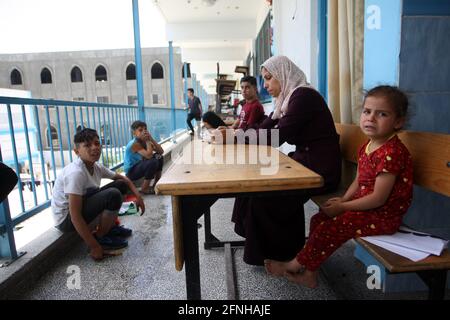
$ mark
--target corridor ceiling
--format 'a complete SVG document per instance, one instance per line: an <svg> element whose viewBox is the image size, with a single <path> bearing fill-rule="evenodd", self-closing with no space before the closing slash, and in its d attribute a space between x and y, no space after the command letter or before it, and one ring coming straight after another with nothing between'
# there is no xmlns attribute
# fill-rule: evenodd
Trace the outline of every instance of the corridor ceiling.
<svg viewBox="0 0 450 320"><path fill-rule="evenodd" d="M166 21L166 36L168 40L172 40L174 45L181 48L183 61L191 62L191 71L196 74L198 79L209 94L215 94L216 84L217 62L219 62L221 74L227 74L234 79L239 79L241 75L234 72L236 65L242 65L246 59L252 47L252 41L256 38L258 21L262 20L268 12L269 6L266 0L153 0L154 4L160 11Z"/></svg>

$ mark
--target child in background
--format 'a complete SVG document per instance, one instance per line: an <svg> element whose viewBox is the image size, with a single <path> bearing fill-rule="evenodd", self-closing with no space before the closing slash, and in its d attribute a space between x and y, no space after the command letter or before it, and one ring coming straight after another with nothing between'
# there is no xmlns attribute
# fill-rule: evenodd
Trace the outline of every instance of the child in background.
<svg viewBox="0 0 450 320"><path fill-rule="evenodd" d="M114 224L123 201L123 195L130 189L137 197L136 204L144 214L145 204L131 181L126 177L116 173L98 163L101 153L101 146L98 134L94 129L85 128L75 134L74 139L74 151L78 158L64 168L56 180L51 203L56 227L64 232L76 230L90 249L90 254L94 260L101 260L104 256L104 250L112 250L126 247L128 243L122 238L131 236L132 230ZM87 225L100 214L100 219L96 230L93 234ZM99 188L102 177L115 180L111 183Z"/></svg>
<svg viewBox="0 0 450 320"><path fill-rule="evenodd" d="M202 121L205 128L209 130L213 129L217 129L218 127L225 126L226 128L226 125L222 118L212 111L209 111L202 115Z"/></svg>
<svg viewBox="0 0 450 320"><path fill-rule="evenodd" d="M209 134L209 135L204 136L204 139L209 142L214 141L215 131L217 128L222 127L222 128L227 127L225 123L222 118L212 111L209 111L202 115L202 121L204 126L207 130ZM218 131L217 134L219 134Z"/></svg>
<svg viewBox="0 0 450 320"><path fill-rule="evenodd" d="M146 123L141 121L136 121L130 126L134 137L126 146L124 162L124 169L127 177L133 181L135 181L144 177L143 183L141 187L141 192L144 194L155 194L154 187L160 178L162 173L163 161L163 156L164 151L160 145L155 141L147 129ZM152 186L149 185L154 178L154 182Z"/></svg>
<svg viewBox="0 0 450 320"><path fill-rule="evenodd" d="M239 118L235 121L231 127L233 129L240 129L245 131L251 128L257 129L266 117L264 113L264 109L260 102L258 98L257 81L255 77L251 76L244 76L240 81L242 95L245 100L240 113Z"/></svg>
<svg viewBox="0 0 450 320"><path fill-rule="evenodd" d="M317 286L318 268L332 253L349 239L360 237L395 233L401 224L403 216L412 202L413 176L413 167L410 153L395 133L404 125L407 113L408 100L405 94L395 87L387 86L379 86L369 91L366 95L360 120L360 127L369 139L360 149L358 155L358 168L356 177L343 197L330 199L321 207L319 212L311 218L309 239L302 250L291 261L283 262L272 260L265 260L265 268L268 273L275 276L284 276L291 281L313 288Z"/></svg>

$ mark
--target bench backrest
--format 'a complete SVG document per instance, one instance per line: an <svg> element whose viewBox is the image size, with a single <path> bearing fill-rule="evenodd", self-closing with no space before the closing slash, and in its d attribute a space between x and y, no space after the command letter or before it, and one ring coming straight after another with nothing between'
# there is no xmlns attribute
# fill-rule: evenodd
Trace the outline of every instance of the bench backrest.
<svg viewBox="0 0 450 320"><path fill-rule="evenodd" d="M414 184L446 196L450 196L450 135L424 132L406 131L399 132L399 137L408 149L412 156L414 168ZM335 125L340 137L341 152L344 159L355 163L357 162L357 153L360 146L368 139L357 125L343 124L336 123Z"/></svg>

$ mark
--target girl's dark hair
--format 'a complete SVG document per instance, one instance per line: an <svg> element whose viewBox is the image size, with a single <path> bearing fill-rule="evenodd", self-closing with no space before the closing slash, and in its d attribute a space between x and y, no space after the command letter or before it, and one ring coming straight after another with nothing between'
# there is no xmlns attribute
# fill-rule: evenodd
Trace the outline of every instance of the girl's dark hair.
<svg viewBox="0 0 450 320"><path fill-rule="evenodd" d="M97 134L96 130L88 128L84 128L84 129L78 131L74 136L74 143L77 145L81 143L86 142L88 143L92 141L96 138L99 139L98 132Z"/></svg>
<svg viewBox="0 0 450 320"><path fill-rule="evenodd" d="M217 128L220 126L226 126L225 122L215 113L213 111L209 111L205 113L204 113L202 117L203 122L205 122L209 124L214 128L216 129Z"/></svg>
<svg viewBox="0 0 450 320"><path fill-rule="evenodd" d="M403 118L407 116L409 103L408 98L405 93L401 91L398 87L386 85L381 85L383 86L378 86L368 91L365 95L364 102L367 97L381 97L385 98L395 111L398 117Z"/></svg>
<svg viewBox="0 0 450 320"><path fill-rule="evenodd" d="M131 125L131 130L135 131L136 130L140 127L144 127L147 128L147 126L145 122L138 120L136 121L134 121Z"/></svg>

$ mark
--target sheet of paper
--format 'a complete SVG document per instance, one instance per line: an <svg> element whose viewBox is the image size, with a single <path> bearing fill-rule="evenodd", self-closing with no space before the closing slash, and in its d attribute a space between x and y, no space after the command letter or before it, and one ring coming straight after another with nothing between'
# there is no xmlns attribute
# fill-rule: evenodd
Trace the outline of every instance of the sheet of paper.
<svg viewBox="0 0 450 320"><path fill-rule="evenodd" d="M402 233L398 232L392 235L382 235L378 236L364 237L363 239L371 238L391 244L432 254L439 256L442 252L448 245L448 241L427 236L421 236L415 235L411 233Z"/></svg>
<svg viewBox="0 0 450 320"><path fill-rule="evenodd" d="M373 237L364 237L363 239L366 241L381 247L392 252L407 258L415 262L424 259L430 255L431 254L420 251L399 246L387 242L381 241L378 240Z"/></svg>
<svg viewBox="0 0 450 320"><path fill-rule="evenodd" d="M448 241L443 239L432 237L428 234L411 229L401 225L399 232L391 235L385 235L362 237L362 239L400 255L405 257L413 261L418 261L423 259L431 254L439 256L448 245Z"/></svg>

